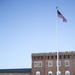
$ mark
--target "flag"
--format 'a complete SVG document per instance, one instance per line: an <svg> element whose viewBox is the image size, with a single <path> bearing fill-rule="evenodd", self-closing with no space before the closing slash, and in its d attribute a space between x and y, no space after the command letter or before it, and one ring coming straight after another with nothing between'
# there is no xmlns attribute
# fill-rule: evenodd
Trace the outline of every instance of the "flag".
<svg viewBox="0 0 75 75"><path fill-rule="evenodd" d="M57 11L57 16L63 19L63 22L67 22L67 20L59 11L58 9Z"/></svg>

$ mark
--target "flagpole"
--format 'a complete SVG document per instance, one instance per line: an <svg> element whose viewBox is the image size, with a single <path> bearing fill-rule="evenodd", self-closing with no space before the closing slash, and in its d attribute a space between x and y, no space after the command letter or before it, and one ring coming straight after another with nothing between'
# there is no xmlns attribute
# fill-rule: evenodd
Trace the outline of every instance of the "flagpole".
<svg viewBox="0 0 75 75"><path fill-rule="evenodd" d="M56 7L56 42L57 54L57 75L59 75L59 63L58 65L59 59L59 29L58 20L57 13L58 7Z"/></svg>

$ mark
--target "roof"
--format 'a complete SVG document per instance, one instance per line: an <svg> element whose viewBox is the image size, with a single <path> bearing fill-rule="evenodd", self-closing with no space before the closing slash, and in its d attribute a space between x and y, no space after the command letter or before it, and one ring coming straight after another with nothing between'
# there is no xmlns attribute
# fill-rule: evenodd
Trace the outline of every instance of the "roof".
<svg viewBox="0 0 75 75"><path fill-rule="evenodd" d="M33 57L38 56L44 56L48 55L46 56L51 55L57 55L57 52L50 52L46 53L32 53L32 56L35 56ZM68 55L75 54L75 51L67 51L63 52L59 52L59 55L70 54Z"/></svg>
<svg viewBox="0 0 75 75"><path fill-rule="evenodd" d="M0 73L31 73L31 68L26 68L28 69L0 69Z"/></svg>

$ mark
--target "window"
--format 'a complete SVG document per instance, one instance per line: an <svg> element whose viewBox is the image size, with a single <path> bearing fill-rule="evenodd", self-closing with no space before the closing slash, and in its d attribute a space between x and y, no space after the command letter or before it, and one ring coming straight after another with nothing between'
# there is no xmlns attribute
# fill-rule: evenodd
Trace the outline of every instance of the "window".
<svg viewBox="0 0 75 75"><path fill-rule="evenodd" d="M34 67L38 67L38 63L36 62L34 62Z"/></svg>
<svg viewBox="0 0 75 75"><path fill-rule="evenodd" d="M48 58L49 60L49 55Z"/></svg>
<svg viewBox="0 0 75 75"><path fill-rule="evenodd" d="M61 72L59 70L57 75L61 75Z"/></svg>
<svg viewBox="0 0 75 75"><path fill-rule="evenodd" d="M38 67L42 67L42 62L40 60L38 63Z"/></svg>
<svg viewBox="0 0 75 75"><path fill-rule="evenodd" d="M59 60L58 65L61 66L61 61L60 62Z"/></svg>
<svg viewBox="0 0 75 75"><path fill-rule="evenodd" d="M61 55L60 54L59 59L61 59Z"/></svg>
<svg viewBox="0 0 75 75"><path fill-rule="evenodd" d="M59 61L58 64L59 68L61 65L61 61ZM56 64L57 66L57 62L56 60Z"/></svg>
<svg viewBox="0 0 75 75"><path fill-rule="evenodd" d="M70 62L69 61L65 61L65 66L70 66Z"/></svg>
<svg viewBox="0 0 75 75"><path fill-rule="evenodd" d="M35 61L34 63L34 67L42 67L42 62L40 61Z"/></svg>
<svg viewBox="0 0 75 75"><path fill-rule="evenodd" d="M70 73L71 72L67 71L66 70L65 75L70 75Z"/></svg>
<svg viewBox="0 0 75 75"><path fill-rule="evenodd" d="M40 75L40 72L38 71L37 70L36 75Z"/></svg>
<svg viewBox="0 0 75 75"><path fill-rule="evenodd" d="M50 71L49 70L48 75L53 75L52 71Z"/></svg>
<svg viewBox="0 0 75 75"><path fill-rule="evenodd" d="M51 58L53 59L53 55Z"/></svg>
<svg viewBox="0 0 75 75"><path fill-rule="evenodd" d="M52 61L48 61L48 67L52 67L53 65Z"/></svg>

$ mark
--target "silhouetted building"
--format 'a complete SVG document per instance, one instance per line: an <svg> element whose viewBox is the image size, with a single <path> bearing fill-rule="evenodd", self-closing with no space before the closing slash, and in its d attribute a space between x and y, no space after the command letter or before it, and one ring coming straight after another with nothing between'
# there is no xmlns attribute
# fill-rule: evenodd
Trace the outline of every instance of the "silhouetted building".
<svg viewBox="0 0 75 75"><path fill-rule="evenodd" d="M28 69L0 69L0 75L31 75L31 69L30 68Z"/></svg>

